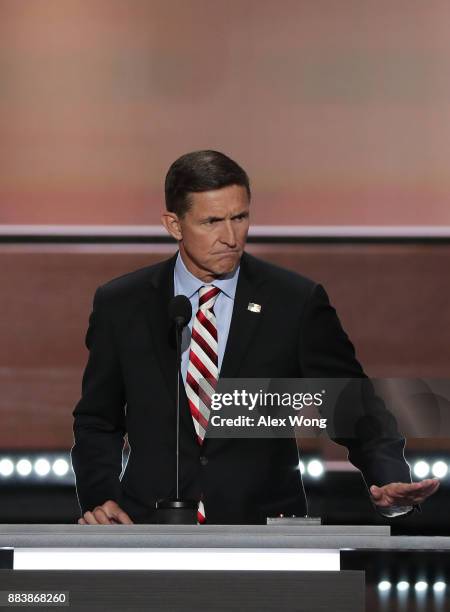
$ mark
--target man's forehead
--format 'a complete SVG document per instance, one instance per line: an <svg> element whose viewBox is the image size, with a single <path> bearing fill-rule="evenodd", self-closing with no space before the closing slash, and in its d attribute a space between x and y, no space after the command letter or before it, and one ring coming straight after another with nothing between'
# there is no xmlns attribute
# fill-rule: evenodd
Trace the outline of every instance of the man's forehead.
<svg viewBox="0 0 450 612"><path fill-rule="evenodd" d="M249 205L246 187L235 185L220 189L196 193L191 193L189 197L190 203L189 212L195 216L222 216L239 213L247 209Z"/></svg>

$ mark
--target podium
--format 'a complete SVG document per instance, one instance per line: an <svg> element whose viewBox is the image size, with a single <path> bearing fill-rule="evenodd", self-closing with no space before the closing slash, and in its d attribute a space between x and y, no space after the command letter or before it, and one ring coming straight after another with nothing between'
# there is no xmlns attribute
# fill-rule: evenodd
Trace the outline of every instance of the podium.
<svg viewBox="0 0 450 612"><path fill-rule="evenodd" d="M4 604L7 593L40 592L65 594L71 610L144 610L177 612L204 609L223 612L232 610L297 612L363 612L365 608L365 583L363 570L344 568L342 560L350 551L362 551L441 550L450 551L450 538L438 538L391 536L389 526L203 525L144 525L90 526L68 525L1 525L0 531L0 610ZM61 601L44 609L69 605Z"/></svg>

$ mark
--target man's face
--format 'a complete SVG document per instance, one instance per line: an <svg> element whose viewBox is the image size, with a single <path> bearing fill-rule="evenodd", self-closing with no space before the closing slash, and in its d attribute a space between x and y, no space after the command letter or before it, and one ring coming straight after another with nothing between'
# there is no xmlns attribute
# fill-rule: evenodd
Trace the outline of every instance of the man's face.
<svg viewBox="0 0 450 612"><path fill-rule="evenodd" d="M234 185L215 190L190 194L191 206L182 219L173 214L170 222L162 218L169 232L179 241L180 252L186 266L191 273L206 282L210 282L219 277L234 271L238 265L245 247L249 225L249 202L246 187Z"/></svg>

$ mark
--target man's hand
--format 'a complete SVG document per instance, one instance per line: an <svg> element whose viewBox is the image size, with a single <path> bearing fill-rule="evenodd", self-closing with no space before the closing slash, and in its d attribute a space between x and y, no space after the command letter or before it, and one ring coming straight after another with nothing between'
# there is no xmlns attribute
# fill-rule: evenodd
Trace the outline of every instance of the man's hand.
<svg viewBox="0 0 450 612"><path fill-rule="evenodd" d="M370 491L373 503L378 506L382 507L397 506L411 506L422 503L430 496L437 491L440 483L439 479L426 479L419 482L411 483L392 483L379 487L375 485L370 487Z"/></svg>
<svg viewBox="0 0 450 612"><path fill-rule="evenodd" d="M83 517L78 520L78 524L83 525L89 524L94 525L102 524L106 525L121 524L133 524L133 522L125 511L121 509L115 501L109 500L104 503L104 504L84 513Z"/></svg>

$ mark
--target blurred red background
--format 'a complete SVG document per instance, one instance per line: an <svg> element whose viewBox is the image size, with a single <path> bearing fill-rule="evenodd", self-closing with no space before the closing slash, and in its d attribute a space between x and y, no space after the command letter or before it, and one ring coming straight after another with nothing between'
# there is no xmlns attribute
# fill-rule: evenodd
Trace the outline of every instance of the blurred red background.
<svg viewBox="0 0 450 612"><path fill-rule="evenodd" d="M444 0L348 1L344 3L321 0L231 0L225 3L206 0L150 0L146 2L115 0L0 0L0 224L158 224L163 201L162 183L169 164L181 154L193 149L216 148L236 158L249 172L254 189L253 223L288 225L450 225L450 106L450 4Z"/></svg>

